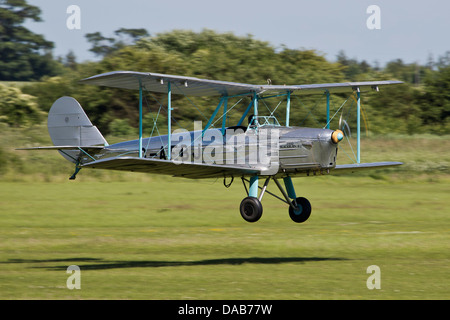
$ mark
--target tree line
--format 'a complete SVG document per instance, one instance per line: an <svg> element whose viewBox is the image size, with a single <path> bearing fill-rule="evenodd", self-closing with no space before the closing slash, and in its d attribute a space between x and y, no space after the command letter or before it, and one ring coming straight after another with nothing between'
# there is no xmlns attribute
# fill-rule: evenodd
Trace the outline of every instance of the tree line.
<svg viewBox="0 0 450 320"><path fill-rule="evenodd" d="M40 20L40 9L21 0L2 0L0 4L0 81L0 121L12 126L28 126L46 121L46 114L54 101L64 95L73 96L79 101L91 119L103 133L129 134L135 132L138 122L138 92L79 84L79 80L100 73L122 70L162 73L255 84L301 84L394 79L404 81L403 85L382 88L381 92L364 94L362 101L365 123L371 132L381 134L395 133L404 134L429 133L442 135L450 132L450 51L439 57L434 61L431 57L425 65L414 63L408 64L399 59L391 61L382 67L347 57L343 50L338 54L335 61L330 61L314 50L300 50L284 47L276 48L269 43L255 39L251 35L237 36L232 33L219 33L206 29L200 32L177 30L153 35L144 29L120 29L115 31L113 36L105 36L98 32L86 34L86 39L91 45L91 51L99 57L99 61L78 62L72 51L64 57L52 57L53 44L23 27L25 19ZM205 120L217 106L218 99L209 97L191 97L173 96L173 105L177 107L173 117L180 126L185 127L194 120ZM291 112L291 125L316 126L325 119L324 108L315 106L320 97L303 97L292 100L295 107ZM166 115L160 107L165 101L165 95L152 93L145 96L149 106L146 115L146 124L150 127L157 116L164 123ZM337 95L333 101L333 110L337 109L347 97ZM227 120L232 126L241 114L231 114ZM19 88L6 81L25 81ZM273 110L279 102L273 102L266 109ZM281 107L275 115L284 116Z"/></svg>

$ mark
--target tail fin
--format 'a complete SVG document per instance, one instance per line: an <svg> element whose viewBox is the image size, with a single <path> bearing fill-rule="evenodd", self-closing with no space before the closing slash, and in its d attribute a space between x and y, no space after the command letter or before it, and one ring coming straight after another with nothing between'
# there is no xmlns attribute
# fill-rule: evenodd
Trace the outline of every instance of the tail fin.
<svg viewBox="0 0 450 320"><path fill-rule="evenodd" d="M78 101L71 97L61 97L53 103L48 115L48 131L54 145L57 146L83 146L108 145L106 141L95 125L94 127Z"/></svg>
<svg viewBox="0 0 450 320"><path fill-rule="evenodd" d="M58 99L53 103L48 115L48 131L54 145L59 146L88 147L87 146L105 146L109 145L95 125L93 126L80 104L74 98L65 96ZM75 162L74 157L80 151L68 151L60 152L68 161Z"/></svg>

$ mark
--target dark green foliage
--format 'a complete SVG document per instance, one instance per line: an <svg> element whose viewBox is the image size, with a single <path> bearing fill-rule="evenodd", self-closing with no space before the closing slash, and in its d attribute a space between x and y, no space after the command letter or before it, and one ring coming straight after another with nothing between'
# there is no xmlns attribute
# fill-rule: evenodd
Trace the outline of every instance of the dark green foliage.
<svg viewBox="0 0 450 320"><path fill-rule="evenodd" d="M37 80L46 75L56 75L59 70L59 64L53 60L51 52L53 48L53 43L48 41L41 35L35 34L26 28L22 26L26 19L30 19L37 22L41 20L40 16L41 10L37 7L29 4L24 0L2 0L0 3L0 80L19 81L24 81Z"/></svg>
<svg viewBox="0 0 450 320"><path fill-rule="evenodd" d="M430 74L425 78L424 92L420 99L420 109L422 113L423 124L431 127L435 126L433 132L443 134L448 134L450 131L450 65L439 67L438 71Z"/></svg>
<svg viewBox="0 0 450 320"><path fill-rule="evenodd" d="M134 91L108 88L80 84L78 80L101 73L122 70L145 71L255 84L299 84L398 79L404 81L403 85L392 87L382 87L379 93L363 93L362 98L364 124L372 133L400 133L404 134L425 133L447 134L450 127L450 70L448 54L438 58L436 63L430 60L426 66L407 64L400 60L391 61L383 68L373 67L365 61L350 60L342 50L337 57L337 62L327 61L324 56L312 50L297 50L284 47L277 49L268 43L254 39L251 35L237 36L231 33L217 33L211 30L196 32L185 30L176 30L151 36L145 29L123 29L115 30L113 37L106 37L98 32L85 35L92 46L91 50L102 57L101 61L77 63L74 55L69 53L63 62L66 68L56 77L46 77L41 81L21 88L23 92L34 97L40 109L47 112L55 100L64 95L74 96L81 104L90 118L105 135L118 126L126 134L131 132L127 126L138 127L138 93ZM204 125L218 103L218 97L188 97L173 95L173 115L176 128L182 127L190 129L194 120L202 120ZM325 121L325 98L318 96L294 97L291 112L291 124L305 126L323 126ZM167 118L165 107L167 102L166 94L146 93L144 103L145 129L148 133L159 110L158 124L164 124ZM227 118L227 125L235 125L249 101L245 97L241 104ZM332 99L334 111L348 96L334 95ZM284 125L284 107L280 107L275 114ZM273 110L279 101L266 100L267 107ZM127 119L127 123L111 123L115 119ZM233 105L238 99L230 99L229 106ZM332 124L333 128L337 126L338 115ZM265 105L261 102L261 108L266 111ZM349 103L349 108L354 108L354 104Z"/></svg>
<svg viewBox="0 0 450 320"><path fill-rule="evenodd" d="M149 36L148 32L144 29L134 29L120 28L113 33L120 38L118 39L103 36L100 32L89 33L85 35L87 41L91 43L93 47L89 50L97 55L104 57L128 45L133 44L141 38Z"/></svg>
<svg viewBox="0 0 450 320"><path fill-rule="evenodd" d="M5 123L11 126L17 127L22 126L27 126L39 123L43 121L45 117L45 113L38 108L38 104L36 102L36 98L30 95L22 93L20 89L12 86L6 86L0 83L0 123Z"/></svg>

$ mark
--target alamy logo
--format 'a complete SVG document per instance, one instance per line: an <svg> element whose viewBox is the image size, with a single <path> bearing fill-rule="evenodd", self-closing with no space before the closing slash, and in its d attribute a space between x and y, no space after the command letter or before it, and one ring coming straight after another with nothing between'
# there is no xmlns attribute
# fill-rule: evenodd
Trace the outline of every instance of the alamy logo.
<svg viewBox="0 0 450 320"><path fill-rule="evenodd" d="M245 132L243 128L228 128L224 132L220 129L214 129L202 130L202 126L201 121L194 121L194 131L190 132L184 129L177 129L172 134L172 144L176 144L172 149L172 159L175 164L190 163L225 164L270 165L272 156L277 156L279 148L279 130L275 128L268 130L260 130L259 133L257 128L249 129Z"/></svg>
<svg viewBox="0 0 450 320"><path fill-rule="evenodd" d="M67 7L66 13L71 15L67 18L66 23L66 27L70 30L80 30L81 28L81 10L79 6L75 5L71 5Z"/></svg>
<svg viewBox="0 0 450 320"><path fill-rule="evenodd" d="M379 266L375 265L372 265L368 267L366 273L371 274L368 278L366 282L367 288L370 290L377 289L381 289L381 272Z"/></svg>
<svg viewBox="0 0 450 320"><path fill-rule="evenodd" d="M71 274L68 278L66 282L66 284L67 288L71 290L76 289L81 289L81 272L79 266L75 265L71 265L67 268L66 273Z"/></svg>
<svg viewBox="0 0 450 320"><path fill-rule="evenodd" d="M366 12L368 14L372 14L367 18L366 22L366 25L369 30L380 29L381 29L381 10L379 6L375 5L370 5L369 7L368 5Z"/></svg>

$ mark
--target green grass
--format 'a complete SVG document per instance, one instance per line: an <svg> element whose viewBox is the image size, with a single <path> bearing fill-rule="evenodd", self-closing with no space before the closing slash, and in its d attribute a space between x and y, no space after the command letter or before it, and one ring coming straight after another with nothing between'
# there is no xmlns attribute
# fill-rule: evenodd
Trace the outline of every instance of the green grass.
<svg viewBox="0 0 450 320"><path fill-rule="evenodd" d="M450 138L437 136L389 137L370 137L362 140L362 161L404 161L405 165L394 170L366 172L362 175L342 177L327 176L294 179L297 194L309 198L313 208L312 216L305 224L295 224L289 219L287 206L266 194L263 200L264 210L262 220L250 225L239 216L239 205L245 193L239 178L228 190L224 188L221 180L194 181L161 176L82 169L75 182L67 180L74 168L55 152L14 151L17 146L51 145L45 126L13 129L0 124L1 134L0 139L0 299L450 299L449 274ZM74 264L81 268L81 290L70 290L66 288L67 267ZM369 276L366 271L370 265L379 265L381 272L381 290L369 290L365 284ZM339 163L349 162L341 151ZM268 189L278 193L272 182Z"/></svg>
<svg viewBox="0 0 450 320"><path fill-rule="evenodd" d="M158 177L136 182L86 181L81 175L76 182L0 182L0 299L449 299L449 182L445 179L434 182L391 180L376 180L371 178L327 177L294 179L298 193L310 199L314 209L311 217L305 224L295 224L289 219L286 205L268 196L263 199L264 213L260 222L250 224L241 219L238 208L244 193L242 186L236 182L228 189L223 188L222 181L196 181ZM73 263L81 268L81 290L68 290L66 268ZM372 264L381 268L381 290L370 290L366 287L367 269Z"/></svg>

